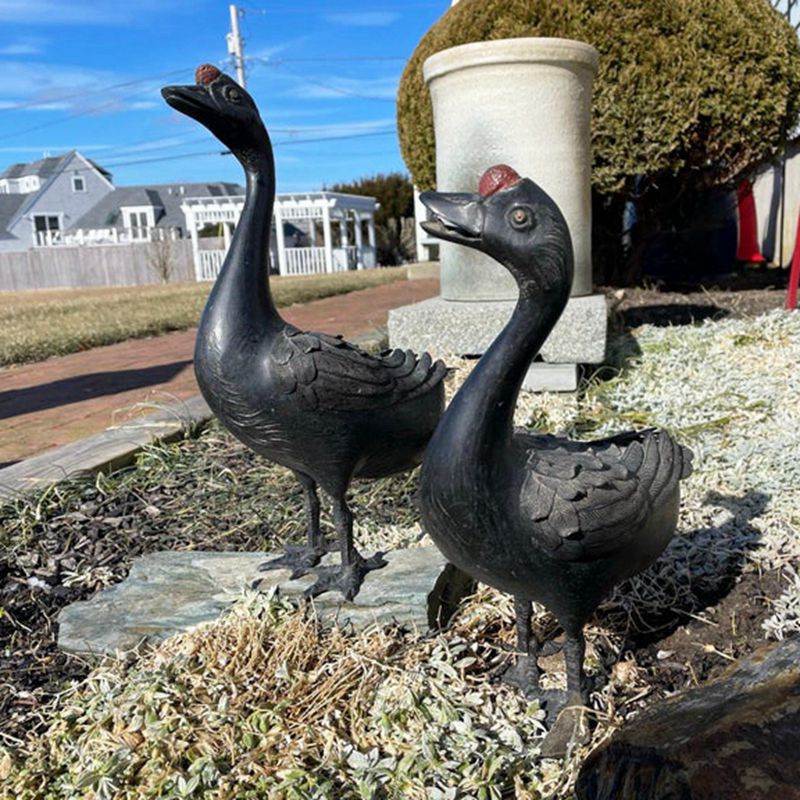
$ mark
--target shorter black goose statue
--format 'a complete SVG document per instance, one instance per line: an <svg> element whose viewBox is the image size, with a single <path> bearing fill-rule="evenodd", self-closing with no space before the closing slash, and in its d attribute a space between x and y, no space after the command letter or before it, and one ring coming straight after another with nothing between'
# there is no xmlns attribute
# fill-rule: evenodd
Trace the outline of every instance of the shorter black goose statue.
<svg viewBox="0 0 800 800"><path fill-rule="evenodd" d="M357 594L366 572L386 564L379 554L365 560L353 545L353 517L345 497L352 478L379 478L410 469L418 464L443 410L445 365L426 354L419 358L410 351L397 350L374 357L336 336L302 331L282 320L269 291L269 241L275 190L275 173L271 141L254 102L245 90L211 64L196 69L197 85L165 87L161 92L169 105L206 126L235 155L245 170L247 183L245 204L227 256L202 314L196 341L194 364L199 387L210 407L229 431L259 454L292 470L304 489L308 545L288 550L287 555L262 567L291 567L297 576L315 566L329 548L320 531L319 485L332 499L334 520L341 557L341 567L317 568L318 580L307 592L312 596L337 587L348 600Z"/></svg>
<svg viewBox="0 0 800 800"><path fill-rule="evenodd" d="M525 682L528 695L537 696L553 711L565 702L586 703L583 625L613 586L653 563L674 535L679 507L679 480L690 473L691 452L663 432L651 428L586 443L513 429L513 413L526 371L560 316L569 298L573 271L572 245L567 225L556 203L532 180L522 178L507 165L497 165L482 175L478 195L423 193L421 199L435 218L422 226L433 236L480 250L494 257L511 272L519 287L519 299L510 321L478 363L448 408L427 449L421 476L420 500L425 528L449 561L474 578L515 596L520 657L514 673ZM540 602L552 612L566 633L567 693L543 692L538 687L540 643L531 631L531 601Z"/></svg>

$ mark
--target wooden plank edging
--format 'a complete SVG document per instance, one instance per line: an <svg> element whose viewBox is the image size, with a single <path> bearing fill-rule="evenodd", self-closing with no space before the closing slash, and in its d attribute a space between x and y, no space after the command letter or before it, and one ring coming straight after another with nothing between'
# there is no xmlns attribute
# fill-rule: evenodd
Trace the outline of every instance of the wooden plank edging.
<svg viewBox="0 0 800 800"><path fill-rule="evenodd" d="M170 442L190 434L206 424L214 416L199 393L188 400L171 404L154 413L113 426L99 433L30 458L0 470L0 501L11 501L34 491L42 489L64 480L83 475L114 470L131 463L137 453L147 446L159 442Z"/></svg>

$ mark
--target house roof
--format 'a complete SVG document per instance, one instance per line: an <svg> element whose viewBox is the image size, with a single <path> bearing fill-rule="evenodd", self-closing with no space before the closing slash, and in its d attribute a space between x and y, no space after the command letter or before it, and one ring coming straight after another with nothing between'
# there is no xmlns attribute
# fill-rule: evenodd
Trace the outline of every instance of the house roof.
<svg viewBox="0 0 800 800"><path fill-rule="evenodd" d="M0 173L0 179L12 179L35 175L44 180L50 178L58 169L63 162L78 151L74 150L57 156L46 157L27 163L18 162L8 167ZM81 155L81 157L111 183L112 174L93 160Z"/></svg>
<svg viewBox="0 0 800 800"><path fill-rule="evenodd" d="M29 199L29 195L21 194L0 194L0 239L8 239L15 238L8 234L8 228L12 220L21 206Z"/></svg>
<svg viewBox="0 0 800 800"><path fill-rule="evenodd" d="M28 163L19 163L13 164L0 173L0 179L9 178L14 179L29 176L37 176L43 179L50 177L57 169L60 164L69 154L53 157L47 157Z"/></svg>
<svg viewBox="0 0 800 800"><path fill-rule="evenodd" d="M121 208L131 206L148 206L155 208L155 219L157 227L184 227L185 219L180 207L186 197L233 196L244 194L244 187L233 183L179 183L150 186L136 186L118 187L108 194L72 225L71 229L116 228L125 227Z"/></svg>

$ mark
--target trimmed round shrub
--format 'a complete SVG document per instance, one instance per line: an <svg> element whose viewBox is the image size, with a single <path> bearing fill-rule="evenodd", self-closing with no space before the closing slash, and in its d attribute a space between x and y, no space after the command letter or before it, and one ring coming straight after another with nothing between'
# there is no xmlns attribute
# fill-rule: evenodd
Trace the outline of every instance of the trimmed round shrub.
<svg viewBox="0 0 800 800"><path fill-rule="evenodd" d="M423 60L441 50L464 43L516 37L543 36L575 39L593 44L601 54L593 105L593 187L601 194L633 193L635 177L637 193L648 187L641 179L670 176L685 186L702 187L726 182L778 151L796 122L800 105L800 48L796 34L768 0L460 0L426 33L404 70L398 93L398 125L402 154L416 184L422 189L435 188L435 154L431 103L422 75Z"/></svg>

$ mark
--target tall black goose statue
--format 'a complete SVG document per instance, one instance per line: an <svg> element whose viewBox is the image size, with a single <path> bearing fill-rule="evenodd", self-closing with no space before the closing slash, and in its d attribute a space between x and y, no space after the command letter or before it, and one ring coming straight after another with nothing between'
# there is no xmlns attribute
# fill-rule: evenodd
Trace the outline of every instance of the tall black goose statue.
<svg viewBox="0 0 800 800"><path fill-rule="evenodd" d="M421 200L434 215L424 228L439 238L484 251L508 269L519 286L519 299L511 318L455 396L427 448L421 475L421 507L425 528L448 559L470 576L514 596L520 655L514 673L552 712L566 702L586 702L583 626L603 598L619 582L652 564L673 537L678 515L680 479L690 473L691 452L662 431L647 429L586 443L513 429L513 416L518 394L529 365L563 312L572 288L573 258L569 229L556 203L536 184L505 165L496 165L481 177L478 194L422 193ZM537 661L541 644L531 632L532 600L543 604L553 613L566 633L567 693L540 691Z"/></svg>
<svg viewBox="0 0 800 800"><path fill-rule="evenodd" d="M203 397L227 429L256 452L292 470L304 489L308 542L262 567L290 566L296 576L316 566L328 547L320 531L318 485L332 498L334 522L341 554L340 567L317 567L317 580L308 592L312 596L337 587L348 600L356 595L367 571L385 565L380 553L365 560L353 544L353 518L345 497L352 478L379 478L417 466L443 410L445 365L426 354L419 358L408 350L373 356L335 336L301 331L282 319L273 303L269 286L268 251L275 191L275 171L270 139L255 104L245 90L212 65L201 65L196 72L197 85L164 87L161 93L170 106L202 123L237 157L246 172L246 200L229 251L207 302L198 330L194 359L195 372Z"/></svg>

